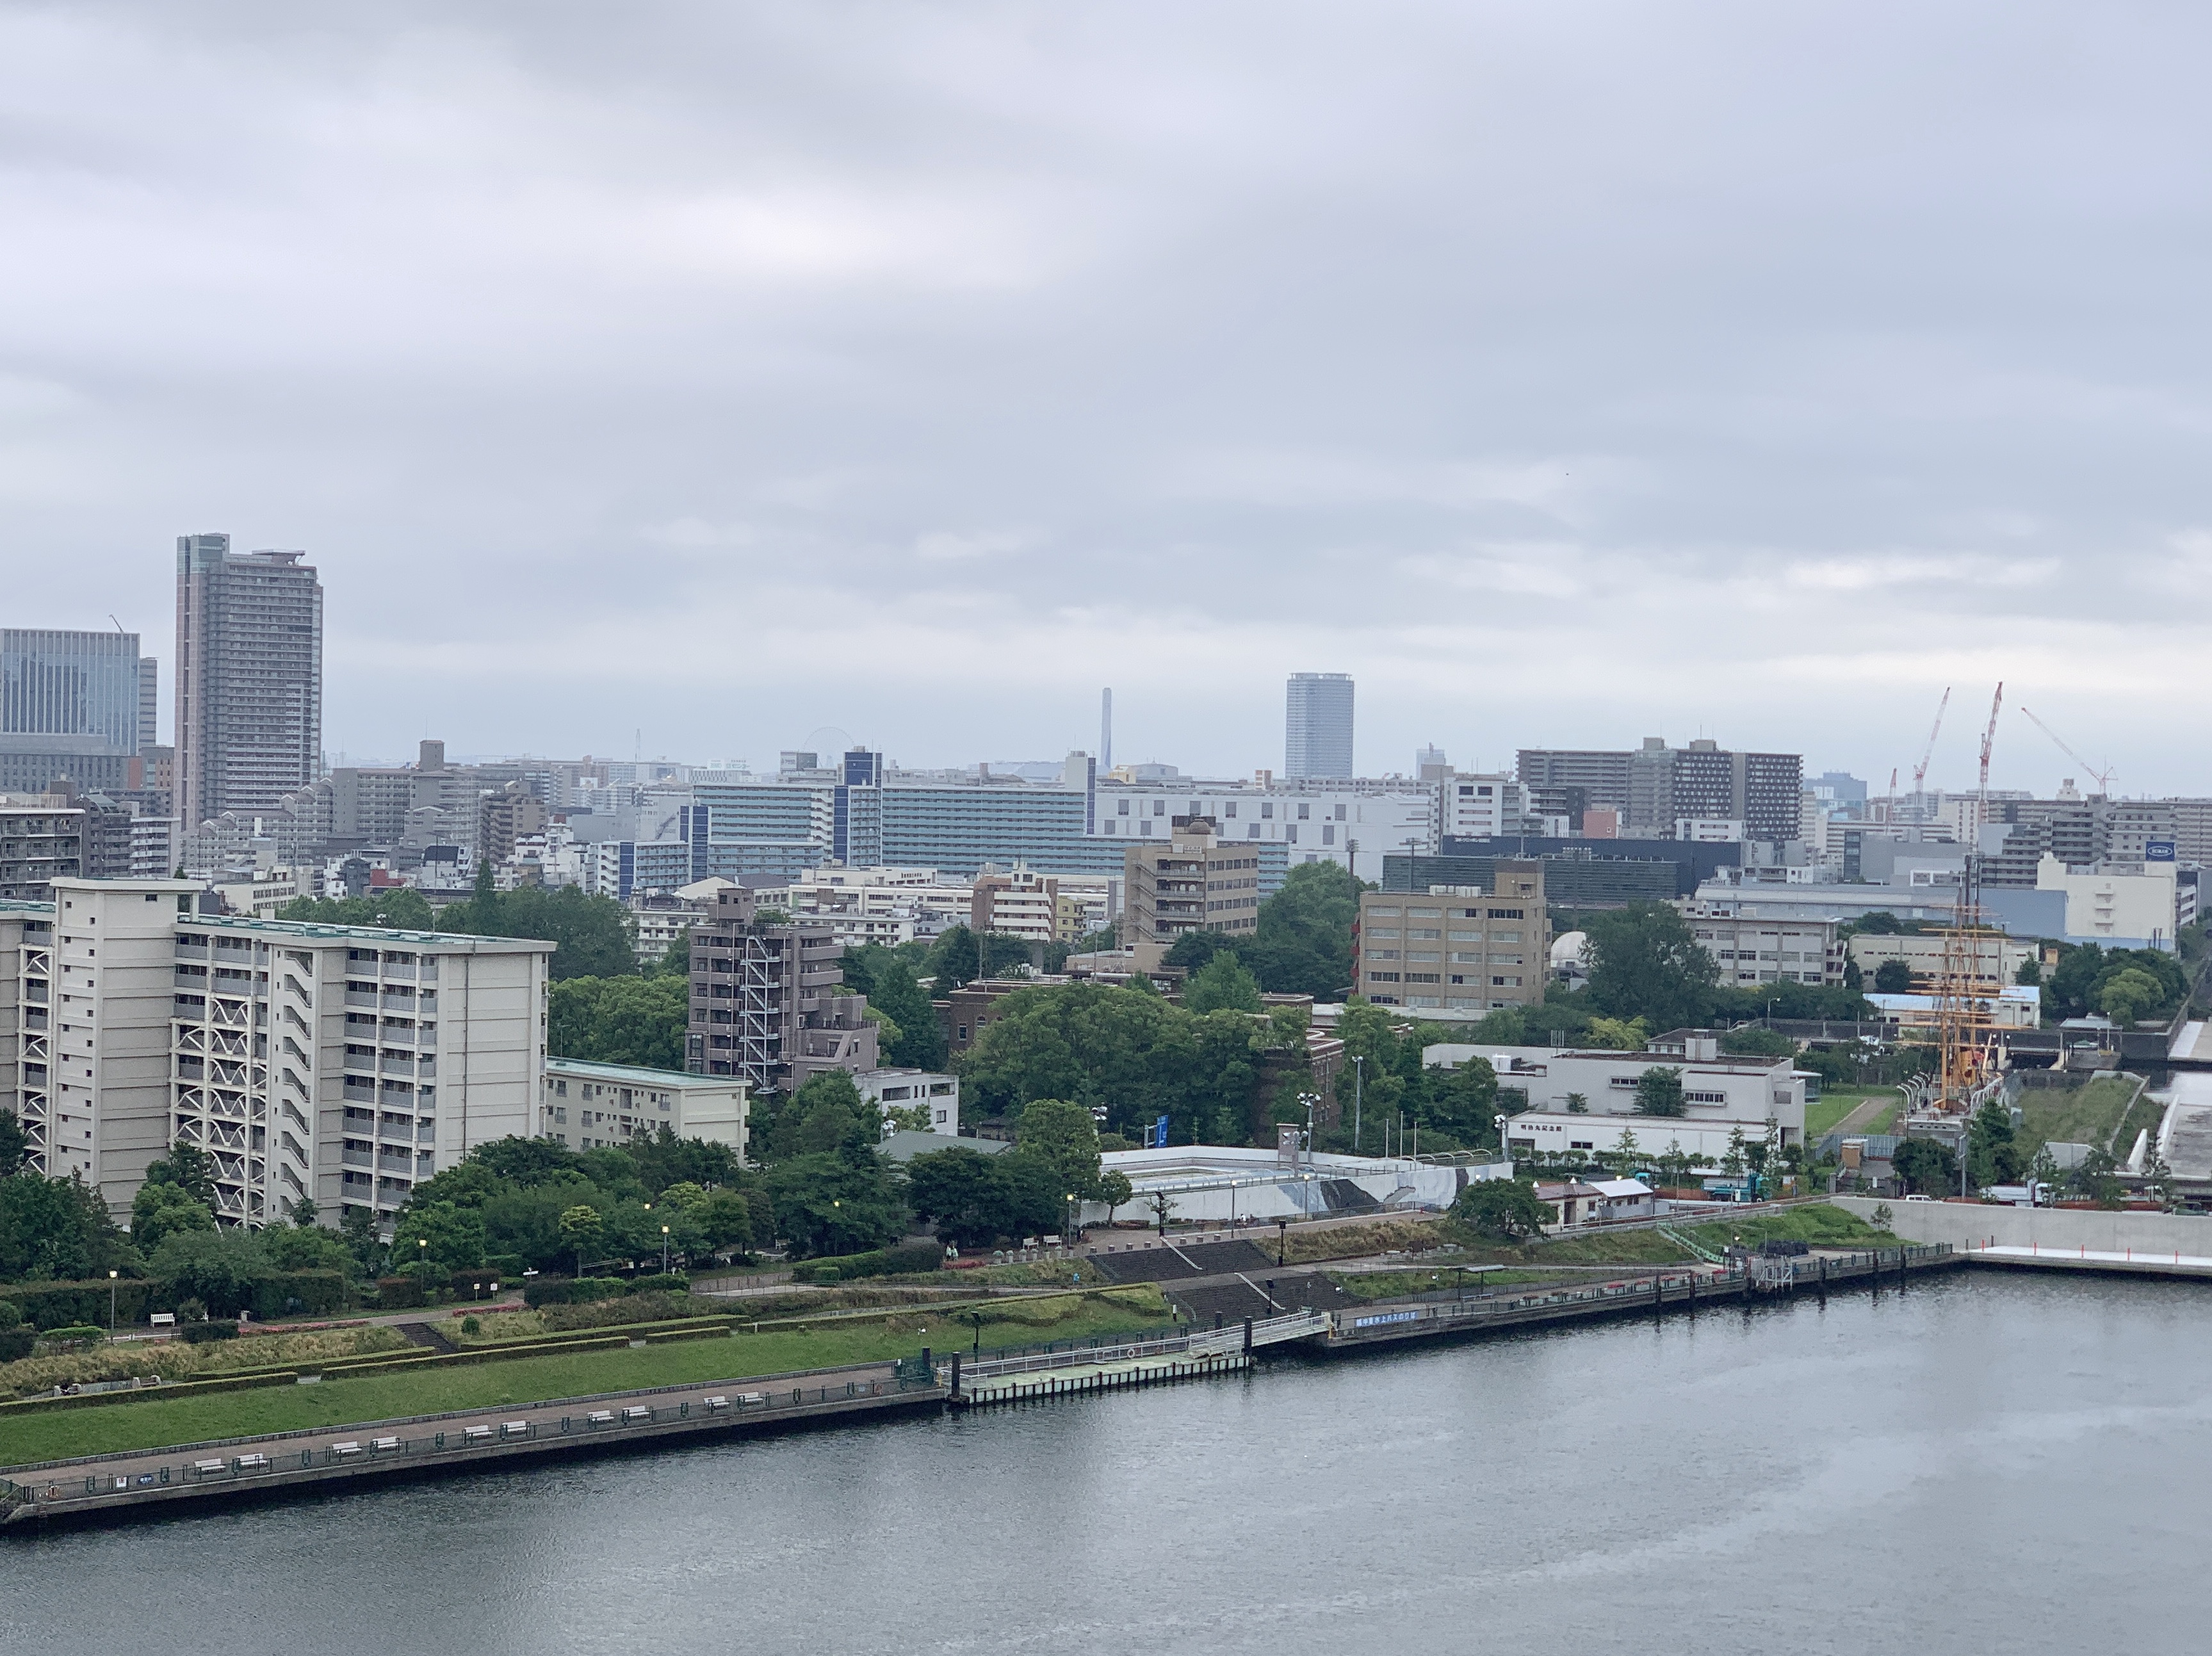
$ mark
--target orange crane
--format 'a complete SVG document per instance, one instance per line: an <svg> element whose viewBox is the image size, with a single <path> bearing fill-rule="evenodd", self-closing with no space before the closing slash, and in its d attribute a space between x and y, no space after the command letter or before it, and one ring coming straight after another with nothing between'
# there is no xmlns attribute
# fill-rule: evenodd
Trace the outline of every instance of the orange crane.
<svg viewBox="0 0 2212 1656"><path fill-rule="evenodd" d="M2067 743L2043 720L2023 706L2021 712L2032 721L2064 753L2079 765L2084 773L2094 781L2100 794L2109 793L2109 778L2117 772L2109 766L2101 770L2092 765Z"/></svg>

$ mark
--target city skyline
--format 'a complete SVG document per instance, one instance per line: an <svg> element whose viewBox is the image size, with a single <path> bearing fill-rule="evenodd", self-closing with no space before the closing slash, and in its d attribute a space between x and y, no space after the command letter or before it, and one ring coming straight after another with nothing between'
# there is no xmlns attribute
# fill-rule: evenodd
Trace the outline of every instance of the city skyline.
<svg viewBox="0 0 2212 1656"><path fill-rule="evenodd" d="M468 750L585 750L755 757L829 723L921 764L1088 745L1098 684L1116 684L1121 757L1241 771L1273 753L1282 676L1320 664L1359 680L1364 755L1408 754L1425 741L1492 767L1514 749L1713 737L1880 778L1915 761L1942 687L2007 685L2133 793L2197 786L2158 730L2208 642L2191 591L2212 537L2191 435L2212 378L2191 343L2203 117L2179 77L2206 42L2203 19L2164 17L2134 79L2073 83L2064 164L2041 167L2052 131L2037 64L2099 61L2095 19L2030 9L1994 45L1964 15L1809 11L1748 29L1637 14L1268 18L1271 52L1250 54L1251 18L901 16L862 45L831 21L642 7L612 39L568 19L463 8L217 29L188 12L128 5L0 15L0 86L20 136L0 173L15 246L0 430L19 624L167 634L161 552L178 533L228 526L241 546L306 547L330 587L327 749L400 755L434 722ZM2071 767L2032 727L2007 719L1993 778L2046 792ZM1955 717L1931 774L1970 780L1976 743ZM2080 170L2132 181L2112 201L2070 185ZM1181 43L1164 79L1153 30Z"/></svg>

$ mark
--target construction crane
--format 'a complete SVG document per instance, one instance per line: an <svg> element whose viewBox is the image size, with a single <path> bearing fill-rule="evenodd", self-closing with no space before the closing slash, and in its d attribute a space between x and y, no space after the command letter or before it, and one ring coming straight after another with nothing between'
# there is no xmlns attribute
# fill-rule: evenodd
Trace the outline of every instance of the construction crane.
<svg viewBox="0 0 2212 1656"><path fill-rule="evenodd" d="M2087 761L2060 737L2046 723L2023 705L2021 711L2065 754L2081 767L2085 774L2094 781L2100 794L2109 793L2109 778L2117 773L2110 766L2100 770Z"/></svg>
<svg viewBox="0 0 2212 1656"><path fill-rule="evenodd" d="M2002 703L2002 684L2000 681L1996 687L1989 722L1981 743L1979 760L1979 795L1982 816L1986 819L1990 761Z"/></svg>
<svg viewBox="0 0 2212 1656"><path fill-rule="evenodd" d="M1913 769L1914 792L1916 796L1924 796L1924 779L1932 759L1933 749L1939 736L1952 688L1947 686L1943 693L1929 737L1919 762Z"/></svg>

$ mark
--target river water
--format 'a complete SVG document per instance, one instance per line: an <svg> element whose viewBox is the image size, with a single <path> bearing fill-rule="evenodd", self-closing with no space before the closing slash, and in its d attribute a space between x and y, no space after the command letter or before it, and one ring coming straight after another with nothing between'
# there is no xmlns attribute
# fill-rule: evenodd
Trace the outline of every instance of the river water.
<svg viewBox="0 0 2212 1656"><path fill-rule="evenodd" d="M1345 1360L1277 1362L1254 1374L1158 1390L584 1462L0 1544L0 1650L57 1656L150 1648L169 1656L343 1653L956 1653L1514 1651L2069 1653L2110 1644L2187 1649L2203 1635L2212 1416L2212 1287L1979 1272L1747 1312L1730 1309Z"/></svg>

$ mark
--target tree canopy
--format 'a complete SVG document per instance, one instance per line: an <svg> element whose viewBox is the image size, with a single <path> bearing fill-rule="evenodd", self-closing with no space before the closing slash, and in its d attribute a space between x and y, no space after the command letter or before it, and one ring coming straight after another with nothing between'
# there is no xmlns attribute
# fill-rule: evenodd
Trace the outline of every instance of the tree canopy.
<svg viewBox="0 0 2212 1656"><path fill-rule="evenodd" d="M572 977L553 982L550 990L547 1046L550 1055L590 1061L675 1071L684 1069L690 1008L688 980L679 976Z"/></svg>
<svg viewBox="0 0 2212 1656"><path fill-rule="evenodd" d="M635 975L637 970L630 918L619 902L606 896L588 895L574 886L549 890L532 885L501 893L495 889L487 870L480 870L473 895L438 912L436 929L461 934L550 940L558 945L550 967L553 980Z"/></svg>
<svg viewBox="0 0 2212 1656"><path fill-rule="evenodd" d="M1588 992L1600 1010L1613 1017L1644 1019L1651 1028L1664 1030L1696 1024L1708 1016L1719 970L1711 954L1697 943L1684 917L1669 905L1650 902L1634 902L1593 919L1587 931L1589 967Z"/></svg>

